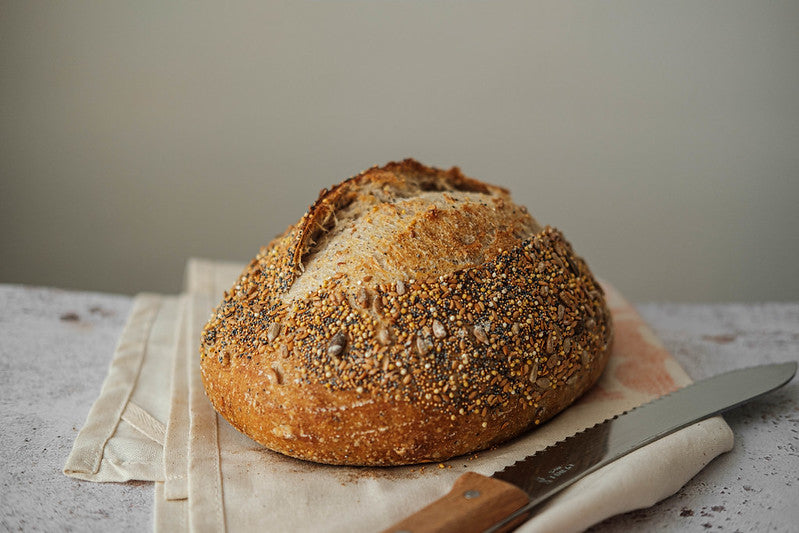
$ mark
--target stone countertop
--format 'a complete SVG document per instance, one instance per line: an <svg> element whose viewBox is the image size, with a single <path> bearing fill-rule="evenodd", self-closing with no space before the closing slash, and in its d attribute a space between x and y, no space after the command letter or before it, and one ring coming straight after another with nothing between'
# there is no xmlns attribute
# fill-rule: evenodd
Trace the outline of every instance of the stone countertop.
<svg viewBox="0 0 799 533"><path fill-rule="evenodd" d="M100 390L117 340L131 307L131 297L0 284L0 450L0 529L6 531L149 531L152 527L153 485L147 482L93 483L67 478L61 471L76 435ZM693 531L796 531L799 518L799 384L798 378L779 390L724 415L735 435L734 449L714 460L675 495L650 508L616 516L592 528L596 533L634 530ZM701 379L731 369L762 363L799 360L799 302L755 304L644 304L636 307L693 379Z"/></svg>

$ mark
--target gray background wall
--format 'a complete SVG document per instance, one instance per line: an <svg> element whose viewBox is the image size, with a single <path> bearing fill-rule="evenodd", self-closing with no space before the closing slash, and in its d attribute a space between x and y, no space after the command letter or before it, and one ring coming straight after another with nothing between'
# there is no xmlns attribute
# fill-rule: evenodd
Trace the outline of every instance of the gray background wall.
<svg viewBox="0 0 799 533"><path fill-rule="evenodd" d="M500 2L332 1L201 3L189 2L0 2L0 281L119 292L178 291L185 259L192 255L244 261L300 215L320 190L371 165L409 156L439 167L458 165L469 175L506 186L540 221L560 227L597 273L615 283L633 300L716 301L797 300L799 253L799 2Z"/></svg>

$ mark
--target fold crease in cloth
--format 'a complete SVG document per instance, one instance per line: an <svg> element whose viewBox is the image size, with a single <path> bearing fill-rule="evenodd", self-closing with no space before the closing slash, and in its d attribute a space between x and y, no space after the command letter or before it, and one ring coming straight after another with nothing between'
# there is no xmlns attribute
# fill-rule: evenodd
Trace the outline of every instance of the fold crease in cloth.
<svg viewBox="0 0 799 533"><path fill-rule="evenodd" d="M121 419L129 424L151 440L163 446L165 440L166 426L157 420L145 410L129 400L123 412L122 411Z"/></svg>
<svg viewBox="0 0 799 533"><path fill-rule="evenodd" d="M162 490L165 500L185 500L188 496L188 472L189 420L188 391L189 369L186 361L195 354L189 353L190 345L188 341L189 330L189 295L183 294L180 303L182 307L181 318L178 328L178 343L176 351L173 355L172 380L169 417L165 435L164 456L165 481Z"/></svg>

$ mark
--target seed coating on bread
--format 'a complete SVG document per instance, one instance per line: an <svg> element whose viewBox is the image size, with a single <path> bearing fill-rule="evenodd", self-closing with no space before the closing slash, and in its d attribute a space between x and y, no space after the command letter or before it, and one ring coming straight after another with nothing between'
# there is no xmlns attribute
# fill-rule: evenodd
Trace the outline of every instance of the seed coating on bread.
<svg viewBox="0 0 799 533"><path fill-rule="evenodd" d="M456 167L445 172L408 160L368 170L323 193L298 223L259 252L224 298L204 329L200 351L203 382L214 407L234 426L266 447L294 457L331 464L388 465L438 461L495 445L547 420L571 403L594 383L605 366L613 328L601 288L558 230L540 226L524 208L512 203L508 191L463 176Z"/></svg>

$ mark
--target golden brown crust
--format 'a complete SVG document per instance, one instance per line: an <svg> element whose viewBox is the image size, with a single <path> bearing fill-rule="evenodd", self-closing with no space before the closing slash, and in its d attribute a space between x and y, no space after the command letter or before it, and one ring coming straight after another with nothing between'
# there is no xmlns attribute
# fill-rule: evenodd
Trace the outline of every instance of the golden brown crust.
<svg viewBox="0 0 799 533"><path fill-rule="evenodd" d="M602 291L584 263L556 229L539 227L524 210L513 205L506 191L462 176L458 170L441 171L406 161L367 171L323 193L303 219L254 258L204 329L201 350L202 379L213 405L233 425L266 447L295 457L332 464L389 465L442 460L500 443L552 417L594 384L606 362L613 330ZM483 247L458 262L446 259L465 253L449 233L475 220L421 210L404 222L418 233L401 241L445 242L441 256L426 259L436 267L413 279L392 277L397 269L361 265L347 250L351 236L324 237L330 220L354 203L369 208L358 211L359 219L378 209L362 198L362 191L375 185L409 193L408 210L423 195L419 184L442 194L464 194L459 210L492 206L476 221L487 225L475 239ZM289 294L307 264L310 270L335 252L354 261L301 294ZM381 239L378 229L369 238Z"/></svg>

